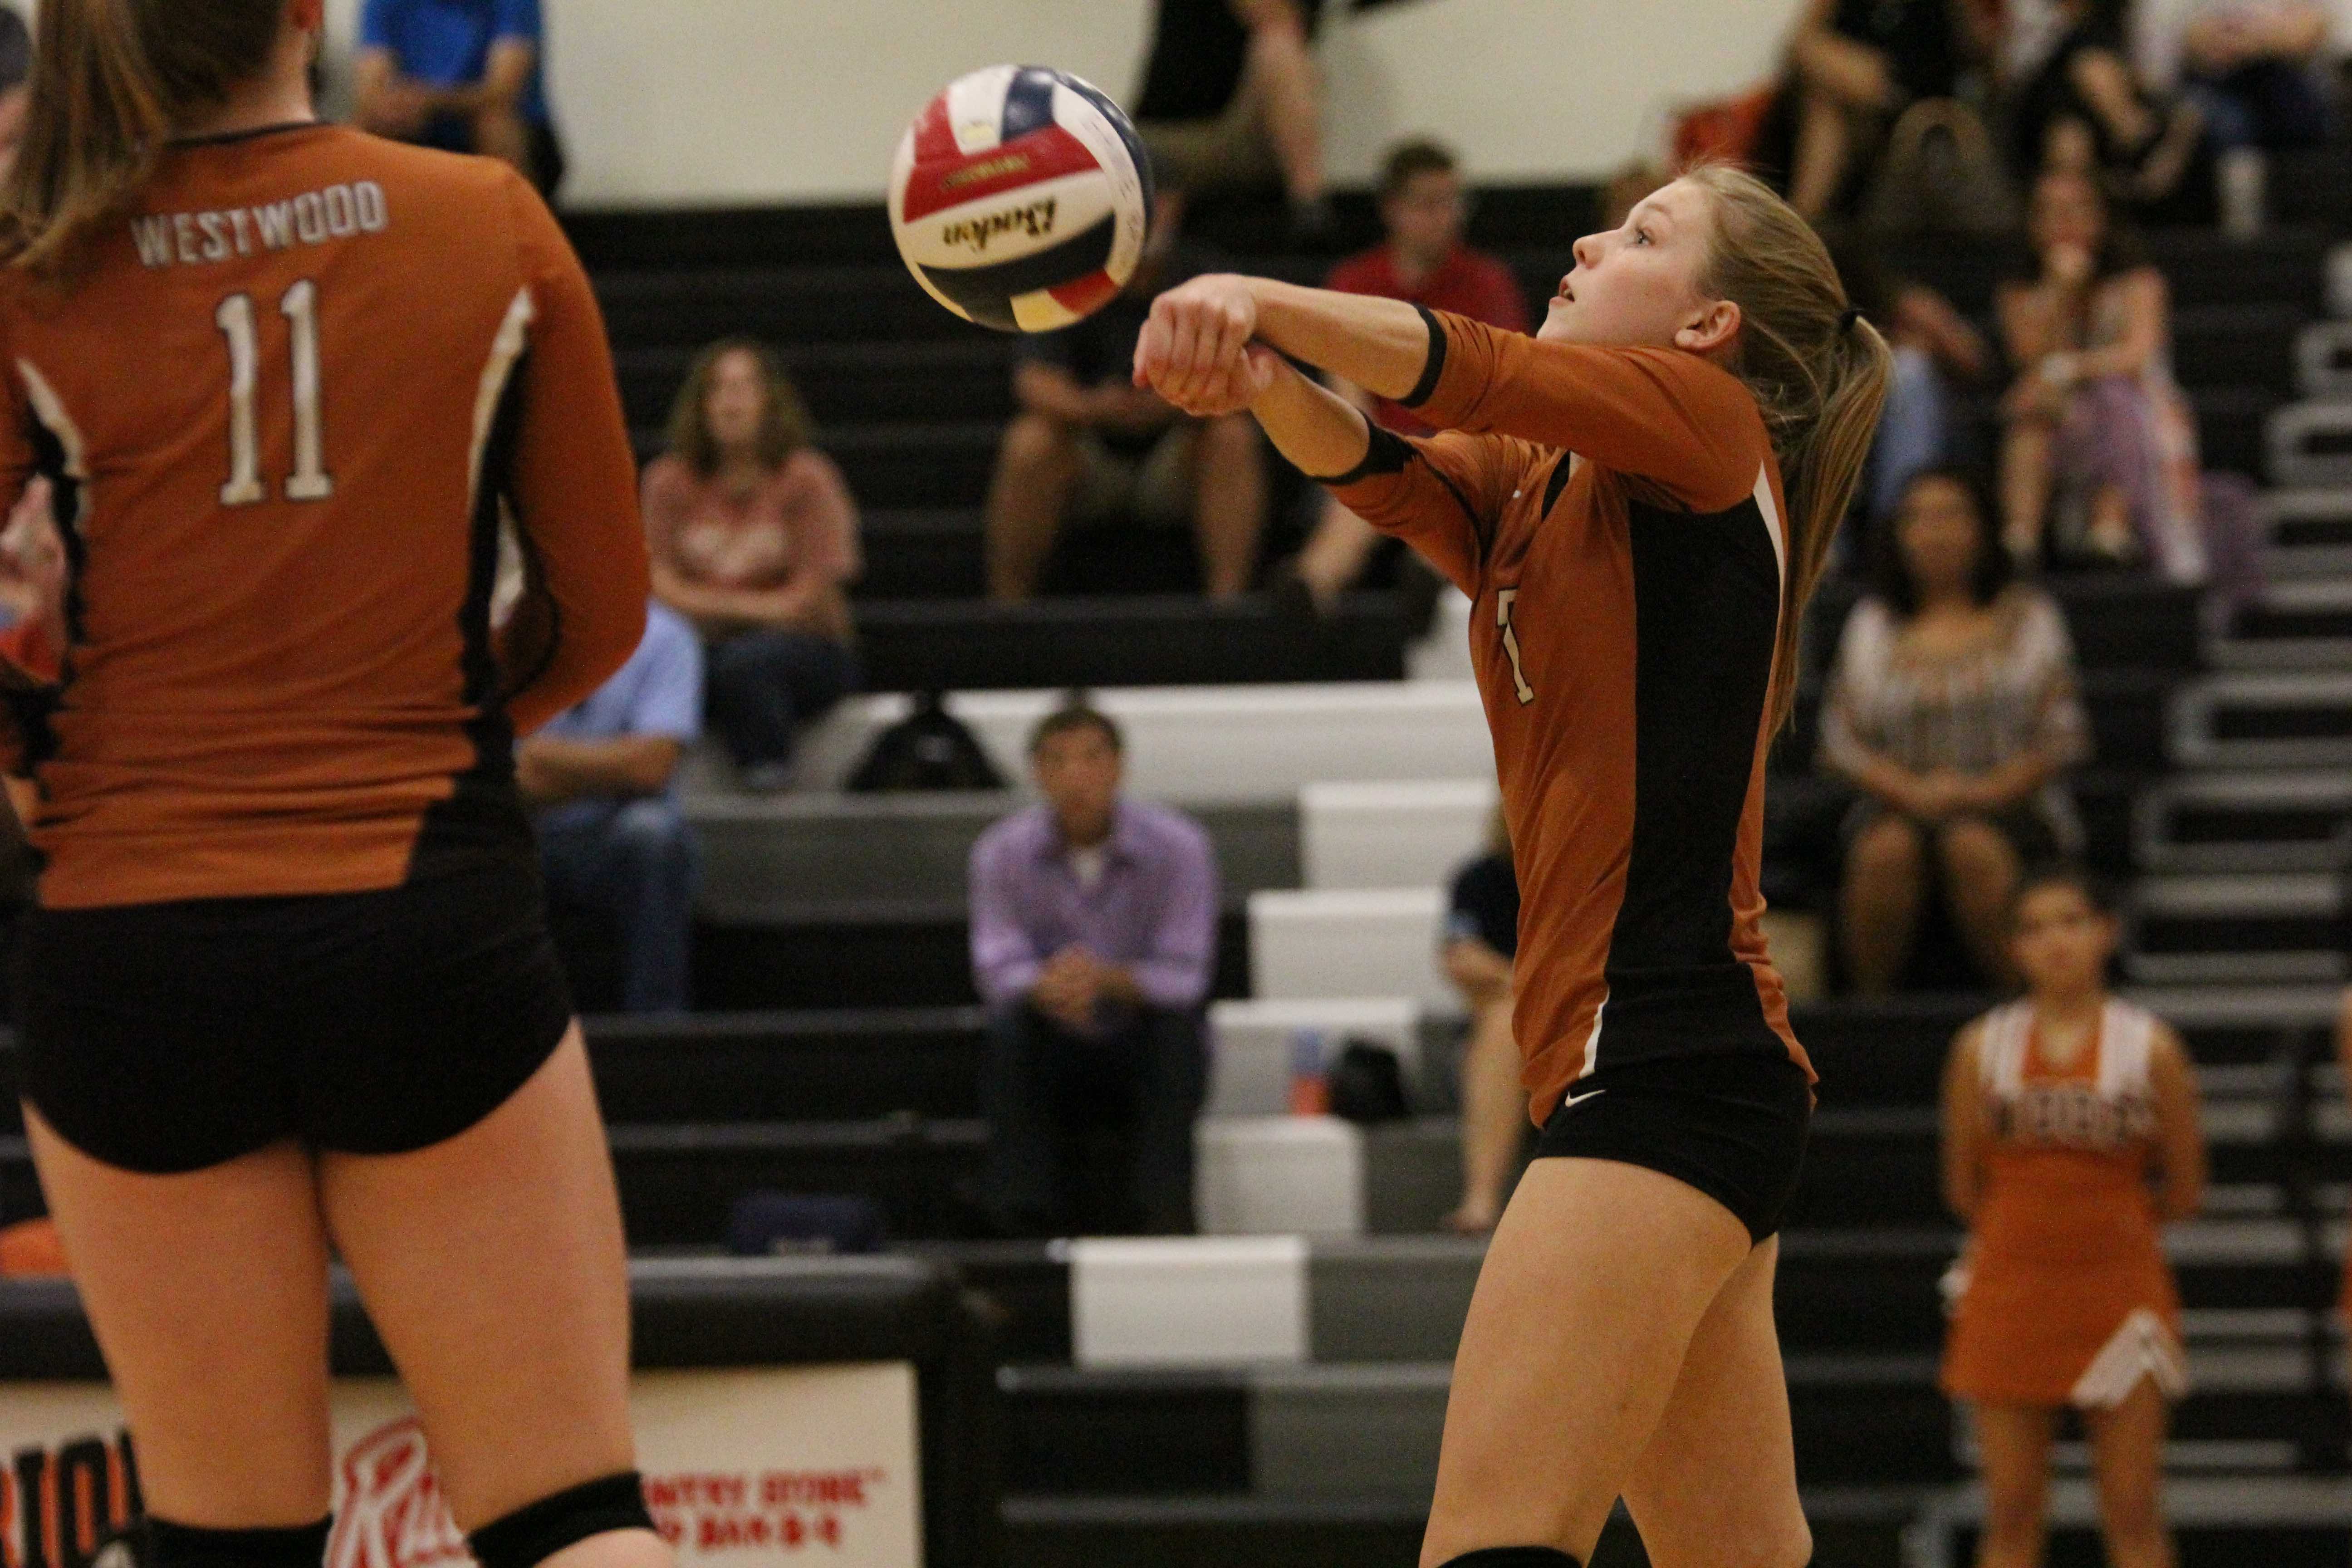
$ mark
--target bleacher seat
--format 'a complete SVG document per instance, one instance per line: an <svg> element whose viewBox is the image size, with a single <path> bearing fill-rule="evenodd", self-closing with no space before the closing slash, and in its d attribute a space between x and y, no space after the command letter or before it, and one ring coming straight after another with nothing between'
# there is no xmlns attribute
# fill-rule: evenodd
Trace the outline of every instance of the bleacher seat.
<svg viewBox="0 0 2352 1568"><path fill-rule="evenodd" d="M1282 1235L1358 1236L1365 1230L1366 1160L1363 1132L1353 1124L1330 1116L1276 1115L1206 1118L1196 1123L1195 1210L1202 1233L1213 1236Z"/></svg>
<svg viewBox="0 0 2352 1568"><path fill-rule="evenodd" d="M1119 721L1126 736L1128 788L1149 798L1182 802L1293 801L1310 783L1476 777L1493 771L1492 748L1475 687L1464 683L1360 683L1089 690L1088 699ZM899 696L873 696L847 701L808 733L795 764L795 782L808 788L836 788L883 729L907 716L908 702ZM1028 736L1037 721L1062 701L1061 693L1045 690L962 690L948 699L949 710L972 729L1007 779L1023 777Z"/></svg>
<svg viewBox="0 0 2352 1568"><path fill-rule="evenodd" d="M1281 1115L1289 1110L1294 1037L1302 1030L1316 1036L1327 1061L1349 1041L1360 1039L1395 1051L1408 1086L1420 1079L1422 1005L1412 999L1344 997L1233 1000L1215 1003L1210 1011L1211 1068L1207 1114L1213 1116Z"/></svg>
<svg viewBox="0 0 2352 1568"><path fill-rule="evenodd" d="M1248 902L1254 994L1265 999L1408 994L1438 1016L1460 1016L1462 1002L1439 968L1438 952L1447 905L1444 890L1433 888L1259 892Z"/></svg>
<svg viewBox="0 0 2352 1568"><path fill-rule="evenodd" d="M1314 889L1371 889L1445 885L1465 862L1484 852L1499 791L1491 778L1461 780L1313 784L1301 790L1298 806L1305 886Z"/></svg>
<svg viewBox="0 0 2352 1568"><path fill-rule="evenodd" d="M1068 1244L1071 1358L1081 1367L1227 1365L1303 1361L1307 1353L1307 1243L1297 1235L1077 1240Z"/></svg>

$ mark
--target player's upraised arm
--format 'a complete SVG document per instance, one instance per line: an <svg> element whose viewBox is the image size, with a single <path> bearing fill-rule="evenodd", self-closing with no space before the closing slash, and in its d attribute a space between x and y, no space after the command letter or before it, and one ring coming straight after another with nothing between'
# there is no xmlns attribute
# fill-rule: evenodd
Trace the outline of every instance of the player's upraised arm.
<svg viewBox="0 0 2352 1568"><path fill-rule="evenodd" d="M1155 300L1153 321L1165 353L1164 376L1177 386L1230 362L1241 344L1255 340L1399 403L1438 428L1512 436L1543 447L1572 450L1605 468L1649 480L1677 503L1699 511L1727 509L1752 491L1769 446L1754 398L1734 375L1694 353L1674 348L1606 347L1541 341L1403 302L1305 288L1264 279L1214 275L1193 280Z"/></svg>
<svg viewBox="0 0 2352 1568"><path fill-rule="evenodd" d="M1222 276L1195 280L1160 297L1137 346L1135 379L1195 416L1213 416L1248 410L1287 459L1375 527L1403 538L1448 579L1474 596L1498 506L1494 454L1459 437L1442 443L1408 442L1373 426L1353 405L1300 374L1265 345L1251 342L1257 323L1250 292L1261 280ZM1399 372L1418 331L1425 357L1426 334L1413 308L1378 299L1299 290L1335 302L1339 315L1362 318L1366 341L1388 345ZM1382 335L1379 319L1401 308L1412 328ZM1362 384L1381 392L1385 382L1377 369Z"/></svg>
<svg viewBox="0 0 2352 1568"><path fill-rule="evenodd" d="M520 422L516 437L509 500L531 552L535 590L551 612L501 647L509 678L509 713L518 734L529 731L592 693L629 658L642 636L648 587L646 548L640 518L635 468L601 314L583 268L544 204L517 177L509 184L521 238L530 295Z"/></svg>

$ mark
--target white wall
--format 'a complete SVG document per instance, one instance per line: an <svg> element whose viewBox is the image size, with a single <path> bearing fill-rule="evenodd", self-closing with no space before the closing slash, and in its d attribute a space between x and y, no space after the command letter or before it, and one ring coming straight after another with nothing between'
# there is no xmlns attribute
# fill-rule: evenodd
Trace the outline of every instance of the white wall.
<svg viewBox="0 0 2352 1568"><path fill-rule="evenodd" d="M1152 0L546 0L551 93L573 162L567 199L578 207L749 204L879 197L898 133L929 94L961 71L1006 59L1058 65L1125 97L1137 84ZM1739 89L1765 73L1798 0L1414 0L1355 16L1329 0L1321 48L1328 81L1327 140L1335 179L1364 180L1385 142L1404 133L1436 132L1456 145L1479 180L1590 177L1654 146L1669 105ZM330 0L331 27L347 40L361 0Z"/></svg>

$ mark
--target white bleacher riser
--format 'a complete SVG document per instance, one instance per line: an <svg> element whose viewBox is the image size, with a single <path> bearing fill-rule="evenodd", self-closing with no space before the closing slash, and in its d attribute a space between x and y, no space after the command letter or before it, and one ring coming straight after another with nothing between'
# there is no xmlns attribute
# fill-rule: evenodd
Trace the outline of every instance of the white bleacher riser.
<svg viewBox="0 0 2352 1568"><path fill-rule="evenodd" d="M2215 669L2270 669L2294 671L2352 668L2352 637L2255 637L2208 636L2204 642L2207 660ZM2261 596L2262 606L2282 614L2341 615L2352 610L2352 583L2340 578L2310 577L2271 584Z"/></svg>
<svg viewBox="0 0 2352 1568"><path fill-rule="evenodd" d="M1339 995L1412 995L1440 1016L1459 1016L1462 1003L1439 969L1439 944L1446 912L1446 894L1439 888L1254 893L1248 900L1252 967L1255 994L1263 998L1306 998Z"/></svg>
<svg viewBox="0 0 2352 1568"><path fill-rule="evenodd" d="M1259 1237L1085 1239L1069 1242L1073 1357L1081 1368L1304 1362L1308 1355L1307 1246L1297 1235Z"/></svg>
<svg viewBox="0 0 2352 1568"><path fill-rule="evenodd" d="M1211 1073L1206 1113L1212 1116L1279 1115L1287 1111L1292 1067L1291 1040L1297 1030L1313 1030L1324 1037L1326 1053L1337 1053L1349 1037L1364 1039L1396 1051L1408 1087L1419 1079L1421 1004L1404 997L1218 1001L1210 1007Z"/></svg>
<svg viewBox="0 0 2352 1568"><path fill-rule="evenodd" d="M1442 590L1429 634L1406 650L1408 678L1416 681L1467 681L1475 676L1468 642L1471 600L1450 584Z"/></svg>
<svg viewBox="0 0 2352 1568"><path fill-rule="evenodd" d="M1299 794L1301 844L1306 887L1316 889L1401 888L1448 884L1464 863L1484 852L1499 791L1492 780L1311 784Z"/></svg>
<svg viewBox="0 0 2352 1568"><path fill-rule="evenodd" d="M2263 569L2273 582L2303 577L2352 575L2352 488L2273 490L2261 495L2257 503L2256 524ZM2321 534L2317 542L2297 535Z"/></svg>
<svg viewBox="0 0 2352 1568"><path fill-rule="evenodd" d="M2344 885L2335 874L2161 876L2143 878L2133 889L2132 910L2136 921L2158 918L2174 921L2271 919L2328 921L2341 917ZM2344 975L2343 955L2332 947L2242 952L2127 952L2126 971L2141 984L2192 985L2205 984L2323 983Z"/></svg>
<svg viewBox="0 0 2352 1568"><path fill-rule="evenodd" d="M2173 763L2190 768L2250 768L2339 767L2352 765L2352 675L2321 672L2232 674L2194 680L2176 690L2169 700L2168 727ZM2315 710L2347 714L2346 733L2305 738L2219 738L2212 732L2215 713L2228 710Z"/></svg>
<svg viewBox="0 0 2352 1568"><path fill-rule="evenodd" d="M1148 798L1199 803L1290 799L1307 784L1322 781L1463 778L1493 774L1493 750L1475 684L1462 680L1103 689L1090 699L1119 722L1126 735L1129 789ZM837 788L883 729L905 716L908 702L900 695L851 699L809 732L793 766L796 787ZM1037 721L1064 700L1053 690L955 693L948 710L972 730L1009 783L1025 780L1027 738Z"/></svg>
<svg viewBox="0 0 2352 1568"><path fill-rule="evenodd" d="M2352 485L2352 402L2305 401L2282 407L2270 414L2266 430L2269 479L2280 486L2328 488ZM2324 445L2338 449L2326 451L2314 449Z"/></svg>
<svg viewBox="0 0 2352 1568"><path fill-rule="evenodd" d="M2305 397L2318 400L2352 398L2352 320L2315 321L2300 329L2294 347L2298 387Z"/></svg>
<svg viewBox="0 0 2352 1568"><path fill-rule="evenodd" d="M2134 804L2134 858L2140 869L2153 873L2275 873L2330 870L2352 863L2352 773L2341 769L2196 774L2162 780L2140 791ZM2179 843L2170 837L2176 815L2189 809L2218 814L2239 810L2250 814L2293 812L2331 818L2336 826L2328 838Z"/></svg>
<svg viewBox="0 0 2352 1568"><path fill-rule="evenodd" d="M1360 1128L1335 1116L1206 1117L1196 1123L1195 1215L1203 1236L1300 1235L1358 1236L1364 1234L1366 1207L1364 1138Z"/></svg>
<svg viewBox="0 0 2352 1568"><path fill-rule="evenodd" d="M2352 318L2352 243L2335 245L2326 257L2326 294L2330 312L2339 318Z"/></svg>

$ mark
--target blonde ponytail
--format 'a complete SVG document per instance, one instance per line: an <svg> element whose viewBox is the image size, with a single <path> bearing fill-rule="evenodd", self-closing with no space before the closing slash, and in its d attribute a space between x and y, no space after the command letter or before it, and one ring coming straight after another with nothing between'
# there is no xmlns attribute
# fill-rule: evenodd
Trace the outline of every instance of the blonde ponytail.
<svg viewBox="0 0 2352 1568"><path fill-rule="evenodd" d="M286 0L46 0L40 8L26 134L0 201L0 262L52 276L71 267L98 226L118 215L147 180L178 119L191 109L224 101L232 88L265 69L277 41Z"/></svg>
<svg viewBox="0 0 2352 1568"><path fill-rule="evenodd" d="M1836 531L1852 503L1871 449L1891 374L1892 354L1879 331L1851 310L1839 274L1820 237L1793 209L1755 177L1724 165L1701 165L1684 175L1715 198L1716 227L1703 292L1741 306L1739 345L1732 366L1758 398L1780 469L1788 511L1789 589L1776 651L1774 727L1784 724L1795 703L1804 611L1823 572Z"/></svg>

